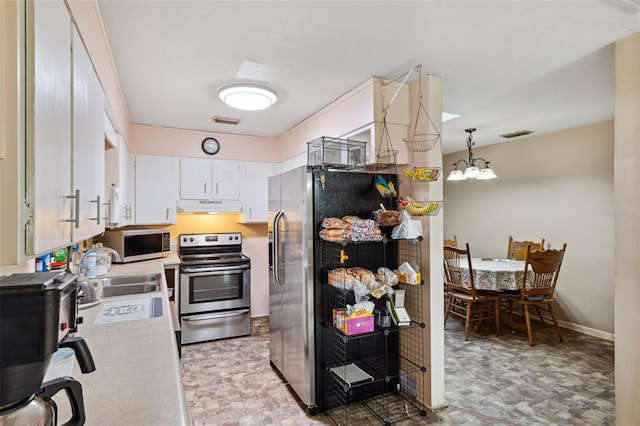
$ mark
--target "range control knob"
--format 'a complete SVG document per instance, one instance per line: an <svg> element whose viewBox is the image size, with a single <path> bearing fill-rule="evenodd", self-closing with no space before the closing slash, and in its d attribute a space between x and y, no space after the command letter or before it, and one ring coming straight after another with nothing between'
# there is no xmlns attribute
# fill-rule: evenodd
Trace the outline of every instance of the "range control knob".
<svg viewBox="0 0 640 426"><path fill-rule="evenodd" d="M187 237L184 237L183 240L183 242L187 242Z"/></svg>
<svg viewBox="0 0 640 426"><path fill-rule="evenodd" d="M232 238L234 237L230 236L227 238L231 241L234 239Z"/></svg>
<svg viewBox="0 0 640 426"><path fill-rule="evenodd" d="M189 239L190 242L193 242L194 240L193 236L192 238L191 236Z"/></svg>
<svg viewBox="0 0 640 426"><path fill-rule="evenodd" d="M236 237L233 239L238 240L238 236L234 236Z"/></svg>

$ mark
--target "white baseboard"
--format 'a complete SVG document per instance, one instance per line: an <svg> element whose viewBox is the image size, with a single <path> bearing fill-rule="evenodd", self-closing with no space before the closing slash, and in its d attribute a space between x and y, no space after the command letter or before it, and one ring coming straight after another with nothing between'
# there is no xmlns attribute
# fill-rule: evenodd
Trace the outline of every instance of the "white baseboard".
<svg viewBox="0 0 640 426"><path fill-rule="evenodd" d="M562 328L568 329L583 334L591 336L613 342L615 335L612 333L606 332L588 327L577 324L571 323L566 321L558 320L558 325ZM545 321L550 324L554 324L553 323L550 317L544 316ZM515 312L513 316L520 316L520 312ZM537 319L535 313L534 313L532 318Z"/></svg>
<svg viewBox="0 0 640 426"><path fill-rule="evenodd" d="M584 334L599 338L610 341L614 341L614 334L612 333L606 332L588 327L564 321L559 320L558 323L560 327L568 329Z"/></svg>

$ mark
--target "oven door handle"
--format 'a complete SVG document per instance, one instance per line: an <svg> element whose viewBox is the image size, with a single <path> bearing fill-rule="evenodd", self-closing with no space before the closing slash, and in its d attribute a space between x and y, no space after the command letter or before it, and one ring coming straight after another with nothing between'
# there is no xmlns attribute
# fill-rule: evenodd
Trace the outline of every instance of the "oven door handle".
<svg viewBox="0 0 640 426"><path fill-rule="evenodd" d="M183 267L182 272L191 276L214 275L222 275L232 273L237 274L242 272L242 271L250 269L250 266L246 265L241 266L233 266L215 267L195 268Z"/></svg>
<svg viewBox="0 0 640 426"><path fill-rule="evenodd" d="M245 310L236 311L225 313L209 315L191 316L183 316L182 319L184 321L200 321L216 319L229 317L238 316L246 314L251 311L248 309L243 309Z"/></svg>

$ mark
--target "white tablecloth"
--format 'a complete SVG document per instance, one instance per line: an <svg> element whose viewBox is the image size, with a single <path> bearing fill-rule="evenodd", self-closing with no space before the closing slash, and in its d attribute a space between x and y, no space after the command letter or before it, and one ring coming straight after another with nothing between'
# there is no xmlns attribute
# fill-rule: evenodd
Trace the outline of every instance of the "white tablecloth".
<svg viewBox="0 0 640 426"><path fill-rule="evenodd" d="M480 258L472 258L472 264L474 283L477 290L520 290L523 278L525 261L519 261L503 259L493 259L489 260ZM461 261L463 284L471 288L467 261ZM533 279L533 271L529 270L527 281Z"/></svg>

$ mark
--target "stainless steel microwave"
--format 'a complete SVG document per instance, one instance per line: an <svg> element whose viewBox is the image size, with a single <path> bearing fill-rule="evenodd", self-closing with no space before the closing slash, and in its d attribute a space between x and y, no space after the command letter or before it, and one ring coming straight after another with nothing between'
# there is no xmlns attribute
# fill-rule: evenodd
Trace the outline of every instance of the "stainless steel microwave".
<svg viewBox="0 0 640 426"><path fill-rule="evenodd" d="M103 239L103 244L117 251L120 256L122 263L153 259L167 256L170 252L170 233L162 229L122 229L106 230Z"/></svg>

